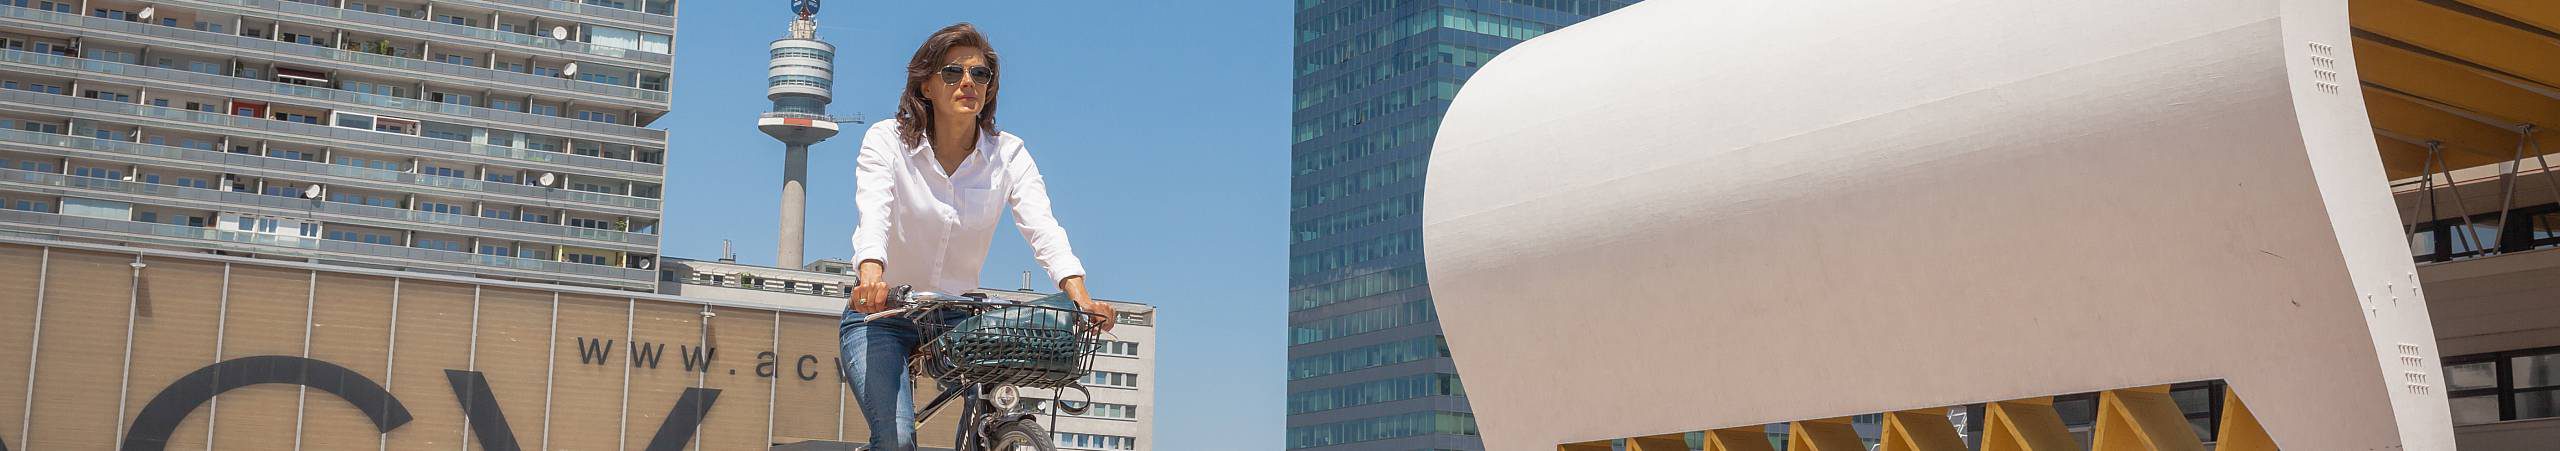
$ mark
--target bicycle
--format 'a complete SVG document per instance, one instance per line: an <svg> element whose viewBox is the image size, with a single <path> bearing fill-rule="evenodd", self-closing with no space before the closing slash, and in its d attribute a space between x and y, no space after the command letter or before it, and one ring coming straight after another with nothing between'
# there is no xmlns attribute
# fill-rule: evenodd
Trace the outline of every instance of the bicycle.
<svg viewBox="0 0 2560 451"><path fill-rule="evenodd" d="M1090 409L1090 394L1080 382L1089 372L1094 352L1100 344L1094 324L1111 319L1083 311L1061 293L1033 301L990 301L977 292L955 296L931 292L916 292L902 284L888 293L888 309L864 316L866 321L902 316L916 323L926 340L908 365L911 372L937 380L941 393L915 412L915 424L920 427L951 400L961 399L962 418L955 432L954 449L964 451L1055 451L1050 433L1038 424L1036 410L1020 396L1023 388L1051 389L1049 402L1065 413L1079 415ZM968 312L966 317L948 324L927 320L944 311ZM1070 403L1058 398L1068 389L1084 393L1086 402Z"/></svg>

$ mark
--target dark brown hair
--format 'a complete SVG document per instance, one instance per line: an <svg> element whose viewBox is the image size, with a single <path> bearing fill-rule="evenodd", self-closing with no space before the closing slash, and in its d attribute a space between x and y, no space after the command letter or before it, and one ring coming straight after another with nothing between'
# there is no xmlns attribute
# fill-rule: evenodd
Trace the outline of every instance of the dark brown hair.
<svg viewBox="0 0 2560 451"><path fill-rule="evenodd" d="M937 76L944 64L943 60L951 48L964 46L977 48L983 52L987 67L1001 76L997 55L986 39L972 24L961 22L944 27L930 35L918 48L907 67L907 75L895 119L899 121L899 136L905 145L912 147L931 137L935 113L924 93L925 83ZM996 111L998 83L994 80L978 80L984 87L984 101L976 116L976 126L984 132L995 131L994 115Z"/></svg>

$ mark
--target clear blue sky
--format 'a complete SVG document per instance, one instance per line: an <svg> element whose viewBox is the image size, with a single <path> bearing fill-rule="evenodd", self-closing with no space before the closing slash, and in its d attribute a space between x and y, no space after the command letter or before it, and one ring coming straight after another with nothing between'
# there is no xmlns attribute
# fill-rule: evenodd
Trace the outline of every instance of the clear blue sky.
<svg viewBox="0 0 2560 451"><path fill-rule="evenodd" d="M1024 138L1048 181L1057 216L1069 232L1097 296L1159 305L1154 450L1253 450L1281 448L1285 310L1286 213L1291 1L883 2L827 1L819 17L822 38L838 46L835 114L861 113L874 121L893 112L904 64L926 33L959 20L979 24L1005 59L998 125ZM753 127L754 116L770 107L763 96L767 43L783 34L790 15L785 0L696 0L681 4L673 113L652 125L672 131L663 253L685 258L716 259L723 239L733 240L741 262L772 264L781 148ZM861 126L848 126L847 133L812 149L806 254L811 258L845 258L856 216L851 203L853 157ZM1020 271L1040 269L1007 219L983 271L985 284L1006 289L1019 285Z"/></svg>

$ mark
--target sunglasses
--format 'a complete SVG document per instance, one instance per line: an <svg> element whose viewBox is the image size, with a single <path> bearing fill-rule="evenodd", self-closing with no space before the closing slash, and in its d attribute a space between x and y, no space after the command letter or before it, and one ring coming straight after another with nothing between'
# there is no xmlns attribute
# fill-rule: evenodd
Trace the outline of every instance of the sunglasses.
<svg viewBox="0 0 2560 451"><path fill-rule="evenodd" d="M947 85L956 85L960 83L965 75L976 80L981 84L991 84L995 79L995 74L992 68L985 66L975 66L965 67L958 65L947 65L940 69L939 73L942 81Z"/></svg>

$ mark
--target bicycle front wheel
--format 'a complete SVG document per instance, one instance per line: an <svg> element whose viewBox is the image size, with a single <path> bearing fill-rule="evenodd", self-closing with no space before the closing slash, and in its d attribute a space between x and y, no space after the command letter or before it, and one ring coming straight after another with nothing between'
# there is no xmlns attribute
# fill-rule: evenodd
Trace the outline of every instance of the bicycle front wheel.
<svg viewBox="0 0 2560 451"><path fill-rule="evenodd" d="M1021 419L998 427L990 434L991 447L986 448L990 451L1055 451L1050 433L1033 421Z"/></svg>

